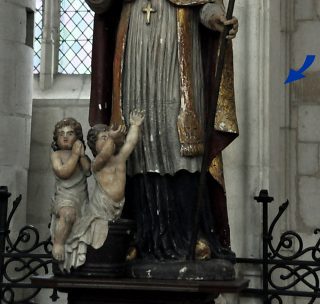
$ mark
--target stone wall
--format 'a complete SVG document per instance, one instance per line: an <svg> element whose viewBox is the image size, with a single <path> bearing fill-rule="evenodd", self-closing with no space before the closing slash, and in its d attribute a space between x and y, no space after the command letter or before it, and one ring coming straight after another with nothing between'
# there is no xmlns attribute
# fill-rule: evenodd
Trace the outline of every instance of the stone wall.
<svg viewBox="0 0 320 304"><path fill-rule="evenodd" d="M0 185L6 185L11 193L13 200L18 194L23 194L23 202L12 222L12 231L15 232L19 226L25 224L26 218L27 178L29 165L32 103L32 64L33 54L32 45L30 45L30 34L32 36L32 27L30 32L29 26L32 21L32 11L34 8L33 0L21 1L9 0L0 2L0 136L1 140L0 149Z"/></svg>
<svg viewBox="0 0 320 304"><path fill-rule="evenodd" d="M33 57L32 42L33 32L32 34L33 14L34 5L33 0L20 1L18 0L8 0L6 1L0 1L0 141L0 186L7 186L12 195L10 202L16 198L19 194L23 194L23 200L19 208L11 222L11 235L14 239L20 228L26 224L26 209L30 147L31 123L32 99L32 61ZM9 276L14 278L16 273L11 269L7 269ZM16 295L18 299L25 292L20 290ZM12 205L10 203L8 210L11 210Z"/></svg>
<svg viewBox="0 0 320 304"><path fill-rule="evenodd" d="M293 86L291 101L292 114L295 118L292 125L296 133L297 155L297 172L296 176L297 202L297 208L294 220L297 229L306 233L311 233L313 229L320 226L320 222L317 213L319 209L320 187L320 177L319 164L320 152L319 148L320 140L320 61L320 42L317 29L320 25L320 1L300 0L296 1L295 20L295 31L292 37L292 67L298 69L304 62L306 55L311 54L317 55L314 63L305 74L306 78L296 82Z"/></svg>

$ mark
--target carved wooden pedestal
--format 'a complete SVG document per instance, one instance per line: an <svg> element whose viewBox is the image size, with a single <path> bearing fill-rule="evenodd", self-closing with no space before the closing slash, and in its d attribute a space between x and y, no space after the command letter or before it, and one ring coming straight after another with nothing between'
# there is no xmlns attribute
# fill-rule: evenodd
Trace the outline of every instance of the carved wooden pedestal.
<svg viewBox="0 0 320 304"><path fill-rule="evenodd" d="M81 278L46 276L36 276L32 278L33 284L43 288L57 288L59 291L68 293L68 303L71 304L210 304L214 303L214 299L221 293L237 293L247 287L249 282L248 280L237 279L232 281L198 281L176 280L133 279Z"/></svg>

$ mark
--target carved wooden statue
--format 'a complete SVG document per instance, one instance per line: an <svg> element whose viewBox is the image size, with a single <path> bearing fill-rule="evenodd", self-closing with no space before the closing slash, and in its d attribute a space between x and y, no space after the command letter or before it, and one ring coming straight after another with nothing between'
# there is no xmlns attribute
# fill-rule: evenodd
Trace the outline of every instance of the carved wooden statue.
<svg viewBox="0 0 320 304"><path fill-rule="evenodd" d="M60 270L70 272L72 268L77 268L86 262L87 245L91 245L95 249L101 248L107 239L109 222L120 218L124 204L126 176L126 160L132 152L138 141L141 126L144 119L143 112L133 111L130 116L130 126L127 136L125 136L126 129L122 125L115 131L111 126L103 125L96 125L88 131L88 144L95 158L92 164L92 169L96 182L95 188L89 203L86 204L88 198L85 179L80 181L76 177L81 175L84 179L90 172L90 162L84 155L84 147L81 142L76 140L76 134L73 127L65 126L65 121L69 123L70 119L61 121L56 127L58 136L56 141L61 150L54 152L52 158L54 172L58 175L57 180L53 218L53 241L54 245L53 256L59 263ZM61 256L56 254L58 249L62 251ZM62 175L63 170L69 173ZM85 167L86 171L80 169ZM85 159L81 160L80 155Z"/></svg>
<svg viewBox="0 0 320 304"><path fill-rule="evenodd" d="M130 119L130 113L134 108L145 109L145 122L140 141L129 159L127 167L128 180L126 190L125 215L134 218L137 223L137 247L140 257L155 259L184 259L187 255L193 224L193 216L197 198L197 192L203 147L203 131L206 108L212 94L219 35L224 25L232 24L228 39L234 38L238 28L238 22L236 18L226 21L223 0L85 0L96 13L95 17L92 68L92 82L90 112L90 124L104 123L119 126L127 124ZM229 232L222 167L221 152L238 134L234 102L232 54L232 46L230 41L227 53L216 117L215 130L210 147L211 166L208 175L208 186L209 190L201 215L201 222L198 240L199 258L223 257L229 255Z"/></svg>

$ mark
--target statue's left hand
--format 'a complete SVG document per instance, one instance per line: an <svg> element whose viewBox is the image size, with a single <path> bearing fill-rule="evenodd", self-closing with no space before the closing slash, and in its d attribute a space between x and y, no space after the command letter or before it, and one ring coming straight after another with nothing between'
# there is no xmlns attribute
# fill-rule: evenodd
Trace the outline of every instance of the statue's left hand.
<svg viewBox="0 0 320 304"><path fill-rule="evenodd" d="M232 27L227 36L226 37L227 39L231 39L235 38L238 31L239 24L237 18L233 16L231 19L227 20L225 16L224 15L221 15L217 16L212 16L211 23L213 28L218 31L221 32L223 31L225 25L226 26L231 25Z"/></svg>
<svg viewBox="0 0 320 304"><path fill-rule="evenodd" d="M223 32L225 26L229 25L231 28L226 38L231 39L235 38L238 31L238 19L235 17L233 17L229 20L226 19L224 6L222 4L222 0L218 0L213 3L208 3L203 6L200 11L200 17L201 23L210 29L214 31Z"/></svg>

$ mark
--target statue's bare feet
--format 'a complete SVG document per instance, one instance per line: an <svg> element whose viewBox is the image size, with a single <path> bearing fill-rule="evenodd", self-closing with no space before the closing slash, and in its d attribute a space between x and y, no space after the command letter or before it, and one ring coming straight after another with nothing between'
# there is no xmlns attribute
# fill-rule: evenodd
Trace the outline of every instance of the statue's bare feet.
<svg viewBox="0 0 320 304"><path fill-rule="evenodd" d="M53 257L58 261L63 261L64 259L64 245L58 244L54 244L53 246L52 253Z"/></svg>

